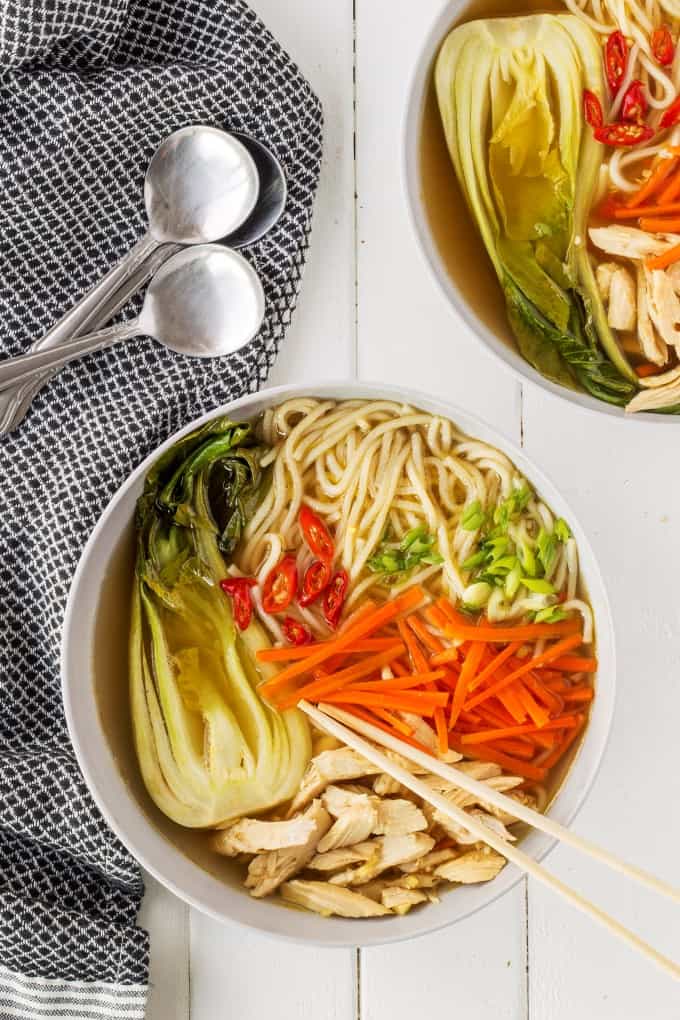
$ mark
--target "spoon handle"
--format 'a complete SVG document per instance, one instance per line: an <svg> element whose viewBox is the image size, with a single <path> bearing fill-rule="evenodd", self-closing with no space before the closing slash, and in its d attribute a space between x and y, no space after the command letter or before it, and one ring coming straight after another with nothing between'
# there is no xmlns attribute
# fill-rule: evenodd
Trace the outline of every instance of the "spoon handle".
<svg viewBox="0 0 680 1020"><path fill-rule="evenodd" d="M46 333L31 345L30 352L55 348L74 337L102 326L122 308L165 259L178 250L179 246L164 246L161 250L164 256L160 260L153 254L159 243L147 234L96 284ZM51 377L51 373L46 372L28 381L3 388L0 392L0 435L11 432L23 419L34 396Z"/></svg>
<svg viewBox="0 0 680 1020"><path fill-rule="evenodd" d="M57 349L49 349L13 357L0 362L0 391L18 382L23 382L40 373L60 368L64 365L83 356L139 334L139 320L135 319L128 323L119 324L86 336L74 339L62 345Z"/></svg>

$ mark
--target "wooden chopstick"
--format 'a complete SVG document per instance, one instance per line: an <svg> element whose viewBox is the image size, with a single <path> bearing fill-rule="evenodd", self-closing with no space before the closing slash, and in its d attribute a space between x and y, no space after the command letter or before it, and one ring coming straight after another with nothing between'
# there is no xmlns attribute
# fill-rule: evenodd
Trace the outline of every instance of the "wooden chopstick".
<svg viewBox="0 0 680 1020"><path fill-rule="evenodd" d="M432 772L435 759L367 723L332 706L315 707L303 700L297 705L318 727L356 750L386 773L503 856L522 870L557 893L674 978L680 981L680 966L659 952L638 936L545 869L528 855L512 845L474 816L468 814L361 737L356 731L360 730L377 743L387 747ZM518 809L521 805L509 798L503 798L503 809L506 810L505 799L510 803L513 817L519 817ZM492 803L491 793L498 794L481 783L483 794L483 801ZM453 770L452 782L463 787L462 774Z"/></svg>

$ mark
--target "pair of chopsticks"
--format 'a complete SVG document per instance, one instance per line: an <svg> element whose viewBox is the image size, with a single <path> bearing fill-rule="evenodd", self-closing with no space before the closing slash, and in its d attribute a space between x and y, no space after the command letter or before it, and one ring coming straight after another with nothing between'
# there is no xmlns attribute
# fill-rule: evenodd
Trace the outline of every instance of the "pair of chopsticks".
<svg viewBox="0 0 680 1020"><path fill-rule="evenodd" d="M318 727L360 753L369 761L521 869L557 893L676 979L680 981L680 966L657 951L645 941L549 872L529 856L508 842L475 817L468 814L357 734L361 733L375 743L387 748L478 798L482 802L497 808L601 862L614 870L679 903L680 891L643 870L624 862L595 844L573 833L557 822L491 788L452 765L446 764L335 706L323 705L316 707L303 700L297 705Z"/></svg>

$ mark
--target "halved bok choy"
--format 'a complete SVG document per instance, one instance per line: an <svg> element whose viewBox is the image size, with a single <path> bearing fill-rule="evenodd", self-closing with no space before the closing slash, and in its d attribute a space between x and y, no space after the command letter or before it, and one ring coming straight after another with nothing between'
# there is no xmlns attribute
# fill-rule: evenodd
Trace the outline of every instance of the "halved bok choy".
<svg viewBox="0 0 680 1020"><path fill-rule="evenodd" d="M189 827L218 827L240 816L262 812L292 797L310 757L311 748L307 722L297 710L279 713L263 702L256 688L270 674L256 662L255 651L270 644L264 631L255 618L243 633L235 627L231 604L218 585L227 572L224 556L234 548L241 530L259 502L264 482L259 464L264 449L255 445L250 427L219 418L181 440L160 458L148 475L137 508L137 556L130 643L130 693L135 746L144 782L157 807L177 823Z"/></svg>
<svg viewBox="0 0 680 1020"><path fill-rule="evenodd" d="M545 14L475 21L456 28L449 34L438 56L435 73L437 97L449 151L466 198L503 289L511 326L522 354L544 376L573 388L583 387L593 395L616 404L626 404L635 389L635 376L609 327L586 247L587 216L598 187L603 148L583 126L582 103L584 88L594 92L606 106L601 50L589 27L571 15Z"/></svg>

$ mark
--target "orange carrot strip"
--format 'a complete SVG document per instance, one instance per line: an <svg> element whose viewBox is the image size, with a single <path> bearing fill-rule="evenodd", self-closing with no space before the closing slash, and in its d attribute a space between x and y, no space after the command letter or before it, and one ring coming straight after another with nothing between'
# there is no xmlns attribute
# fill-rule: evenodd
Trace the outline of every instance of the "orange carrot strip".
<svg viewBox="0 0 680 1020"><path fill-rule="evenodd" d="M598 665L597 659L577 656L564 656L559 659L551 663L552 669L561 671L578 673L582 672L589 673L593 673L597 671Z"/></svg>
<svg viewBox="0 0 680 1020"><path fill-rule="evenodd" d="M516 723L521 723L525 721L527 717L527 713L517 694L517 685L514 684L504 690L500 690L496 696L498 700L505 710Z"/></svg>
<svg viewBox="0 0 680 1020"><path fill-rule="evenodd" d="M540 726L544 726L550 718L550 714L546 709L538 703L524 684L521 681L517 684L516 691L518 699L529 716L535 725Z"/></svg>
<svg viewBox="0 0 680 1020"><path fill-rule="evenodd" d="M571 728L567 731L562 740L552 752L545 759L543 765L546 769L552 768L564 755L579 735L583 727L585 720L584 716L577 716L578 722Z"/></svg>
<svg viewBox="0 0 680 1020"><path fill-rule="evenodd" d="M406 619L409 625L426 648L432 653L437 653L443 651L445 646L437 637L430 632L420 617L416 614L412 614Z"/></svg>
<svg viewBox="0 0 680 1020"><path fill-rule="evenodd" d="M666 202L662 193L660 197L660 204L647 206L643 208L620 207L614 211L614 217L617 221L632 220L640 218L642 216L675 215L680 214L680 203ZM680 194L680 174L677 182L679 190L677 194Z"/></svg>
<svg viewBox="0 0 680 1020"><path fill-rule="evenodd" d="M432 717L436 708L444 706L448 700L448 695L441 693L422 692L416 693L374 693L363 691L353 691L346 688L324 696L324 701L328 704L347 704L392 709L422 716Z"/></svg>
<svg viewBox="0 0 680 1020"><path fill-rule="evenodd" d="M295 661L307 658L313 655L324 646L323 641L305 646L279 647L258 650L256 654L258 661L267 662L278 662ZM380 651L394 645L395 638L368 638L357 642L346 649L345 654L350 655L375 651Z"/></svg>
<svg viewBox="0 0 680 1020"><path fill-rule="evenodd" d="M510 643L489 662L477 675L469 686L470 693L476 689L495 673L497 669L521 647L521 641L516 641ZM439 664L433 659L433 664Z"/></svg>
<svg viewBox="0 0 680 1020"><path fill-rule="evenodd" d="M317 700L327 693L339 690L352 683L379 670L394 659L395 651L404 646L394 644L391 649L369 657L352 666L312 681L295 690L286 694L285 699L282 703L282 707L293 707L302 697L311 700Z"/></svg>
<svg viewBox="0 0 680 1020"><path fill-rule="evenodd" d="M582 636L579 632L556 642L539 655L529 660L490 687L483 690L466 703L465 708L471 709L489 697L493 696L527 673L547 663L559 658L564 653L582 644Z"/></svg>
<svg viewBox="0 0 680 1020"><path fill-rule="evenodd" d="M435 730L437 737L437 745L439 754L443 755L449 750L448 735L448 731L444 709L440 707L435 709L434 718Z"/></svg>
<svg viewBox="0 0 680 1020"><path fill-rule="evenodd" d="M562 700L552 691L547 689L536 677L532 670L526 674L522 679L522 683L527 687L538 701L547 708L550 714L560 714L562 710Z"/></svg>
<svg viewBox="0 0 680 1020"><path fill-rule="evenodd" d="M574 617L553 624L547 623L518 625L514 627L490 625L476 627L448 624L445 630L446 635L454 639L460 639L475 642L509 642L556 638L574 634L581 629L581 622L579 618Z"/></svg>
<svg viewBox="0 0 680 1020"><path fill-rule="evenodd" d="M348 713L369 723L427 754L432 754L432 749L421 743L412 737L395 731L392 727L385 724L370 711L366 711L356 706L343 705L343 710Z"/></svg>
<svg viewBox="0 0 680 1020"><path fill-rule="evenodd" d="M454 728L464 704L469 684L475 676L486 647L484 643L475 643L470 650L467 655L458 679L452 702L448 724L450 730Z"/></svg>
<svg viewBox="0 0 680 1020"><path fill-rule="evenodd" d="M651 270L661 270L665 269L679 260L680 260L680 244L674 246L657 256L648 258L645 261L646 267Z"/></svg>
<svg viewBox="0 0 680 1020"><path fill-rule="evenodd" d="M398 659L393 662L389 664L392 671L396 677L406 677L411 675L409 669L405 666L401 660Z"/></svg>
<svg viewBox="0 0 680 1020"><path fill-rule="evenodd" d="M550 720L540 727L533 723L529 723L517 726L466 734L461 739L464 744L475 744L527 734L532 734L542 730L566 728L577 723L580 716L568 715L554 720Z"/></svg>
<svg viewBox="0 0 680 1020"><path fill-rule="evenodd" d="M631 196L625 204L630 208L642 205L658 191L664 183L671 172L675 168L678 158L676 154L660 161L653 169L650 176L638 191Z"/></svg>
<svg viewBox="0 0 680 1020"><path fill-rule="evenodd" d="M421 648L415 635L407 623L405 619L399 619L398 624L399 634L409 653L413 669L420 673L428 671L429 667L428 660Z"/></svg>
<svg viewBox="0 0 680 1020"><path fill-rule="evenodd" d="M559 731L554 731L546 732L540 731L532 734L524 739L531 739L532 742L545 750L551 751L558 741L559 735Z"/></svg>
<svg viewBox="0 0 680 1020"><path fill-rule="evenodd" d="M530 761L533 757L535 753L535 749L529 744L517 739L509 738L505 740L498 740L494 742L494 746L500 751L517 757L525 761Z"/></svg>
<svg viewBox="0 0 680 1020"><path fill-rule="evenodd" d="M401 734L409 737L413 732L412 728L400 718L387 710L379 708L374 708L373 711L379 718L388 723Z"/></svg>
<svg viewBox="0 0 680 1020"><path fill-rule="evenodd" d="M332 655L344 650L357 640L375 632L380 627L412 609L422 601L424 593L420 586L415 586L396 599L365 615L358 623L336 638L324 643L324 646L307 659L293 663L259 688L260 694L266 694L281 688L291 680L310 670Z"/></svg>
<svg viewBox="0 0 680 1020"><path fill-rule="evenodd" d="M433 656L430 659L431 664L438 666L458 662L461 657L460 653L461 651L460 647L450 647L452 648L447 648Z"/></svg>
<svg viewBox="0 0 680 1020"><path fill-rule="evenodd" d="M460 742L450 735L449 743L452 748L467 757L471 757L477 760L491 762L499 765L510 774L512 774L540 782L546 778L547 768L534 766L511 756L505 754L492 747L479 745L472 747L464 747Z"/></svg>
<svg viewBox="0 0 680 1020"><path fill-rule="evenodd" d="M670 203L680 196L680 175L676 174L671 181L659 195L659 202L666 203Z"/></svg>
<svg viewBox="0 0 680 1020"><path fill-rule="evenodd" d="M647 378L662 374L667 370L666 366L660 366L648 362L637 365L633 368L638 378Z"/></svg>
<svg viewBox="0 0 680 1020"><path fill-rule="evenodd" d="M435 605L431 605L424 610L424 614L427 620L434 626L440 630L447 624L447 616Z"/></svg>
<svg viewBox="0 0 680 1020"><path fill-rule="evenodd" d="M676 233L680 228L680 218L676 217L665 218L649 217L642 217L640 220L640 228L644 231L651 233Z"/></svg>
<svg viewBox="0 0 680 1020"><path fill-rule="evenodd" d="M434 682L444 677L444 670L438 671L429 671L425 673L407 674L402 677L395 677L391 679L382 679L373 681L363 680L359 682L354 682L347 686L343 685L343 689L361 689L378 691L382 690L391 691L406 690L432 683L432 690L437 691Z"/></svg>
<svg viewBox="0 0 680 1020"><path fill-rule="evenodd" d="M572 702L581 702L586 703L592 701L594 697L594 692L593 688L587 687L576 687L564 692L564 700L569 703Z"/></svg>

